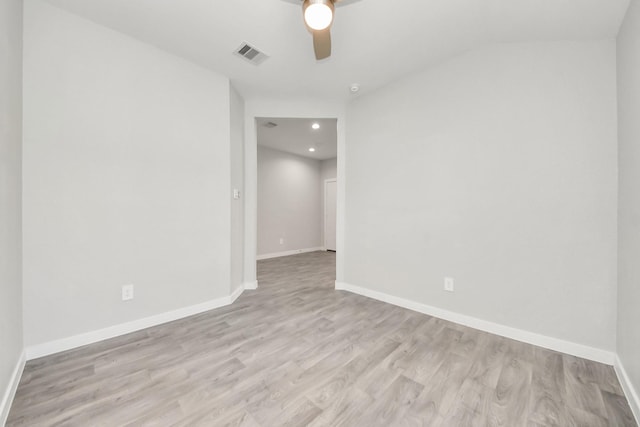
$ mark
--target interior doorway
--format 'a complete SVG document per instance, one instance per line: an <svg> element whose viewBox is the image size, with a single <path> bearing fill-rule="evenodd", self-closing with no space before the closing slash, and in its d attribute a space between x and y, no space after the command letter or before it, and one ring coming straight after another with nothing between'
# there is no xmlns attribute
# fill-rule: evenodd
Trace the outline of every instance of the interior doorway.
<svg viewBox="0 0 640 427"><path fill-rule="evenodd" d="M258 193L257 162L259 119L264 118L276 118L280 117L297 118L334 118L337 129L337 158L336 162L337 194L337 216L336 225L337 231L335 261L335 286L341 288L344 281L344 215L345 185L344 181L345 171L346 133L346 114L343 103L319 102L313 100L287 99L260 99L245 103L245 144L244 149L245 167L244 174L245 208L244 231L244 275L245 289L254 289L260 286L257 280L258 230Z"/></svg>
<svg viewBox="0 0 640 427"><path fill-rule="evenodd" d="M337 250L337 133L337 119L327 118L296 118L256 117L257 152L257 230L256 260L262 260L318 251Z"/></svg>

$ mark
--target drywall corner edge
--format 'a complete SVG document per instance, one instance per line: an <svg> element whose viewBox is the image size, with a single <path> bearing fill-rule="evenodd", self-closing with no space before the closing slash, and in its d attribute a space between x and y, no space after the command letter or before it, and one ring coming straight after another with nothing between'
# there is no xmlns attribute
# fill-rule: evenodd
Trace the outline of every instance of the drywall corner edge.
<svg viewBox="0 0 640 427"><path fill-rule="evenodd" d="M6 389L0 402L0 426L4 426L8 418L9 412L24 370L26 362L26 353L24 349L17 362L11 377L11 381Z"/></svg>
<svg viewBox="0 0 640 427"><path fill-rule="evenodd" d="M613 352L535 333L480 319L417 302L350 284L336 281L335 289L347 291L394 305L480 330L526 343L609 365L614 365L616 356Z"/></svg>

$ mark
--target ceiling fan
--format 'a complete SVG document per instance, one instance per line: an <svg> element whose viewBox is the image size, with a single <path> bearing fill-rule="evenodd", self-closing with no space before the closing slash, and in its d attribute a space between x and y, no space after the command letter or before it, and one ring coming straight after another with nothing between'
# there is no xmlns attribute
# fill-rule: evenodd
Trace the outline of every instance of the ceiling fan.
<svg viewBox="0 0 640 427"><path fill-rule="evenodd" d="M302 0L302 7L304 23L308 30L312 33L315 56L317 60L325 59L331 55L331 40L330 29L333 22L335 11L335 5L340 6L360 0ZM286 0L292 2L300 3L300 0Z"/></svg>

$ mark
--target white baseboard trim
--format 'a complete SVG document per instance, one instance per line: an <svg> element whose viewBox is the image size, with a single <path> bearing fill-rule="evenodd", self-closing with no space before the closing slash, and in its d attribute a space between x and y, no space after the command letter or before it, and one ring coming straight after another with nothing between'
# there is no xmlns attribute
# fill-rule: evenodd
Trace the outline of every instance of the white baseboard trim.
<svg viewBox="0 0 640 427"><path fill-rule="evenodd" d="M229 297L229 304L227 304L225 305L233 304L237 299L243 292L246 289L242 283L241 285L236 288L231 294Z"/></svg>
<svg viewBox="0 0 640 427"><path fill-rule="evenodd" d="M335 281L335 290L344 290L384 302L436 317L469 327L549 349L613 366L615 359L615 353L608 351L523 330L484 320L428 305L376 291L342 282Z"/></svg>
<svg viewBox="0 0 640 427"><path fill-rule="evenodd" d="M23 351L17 362L8 385L0 402L0 426L4 426L8 418L9 412L25 366L26 360L26 353Z"/></svg>
<svg viewBox="0 0 640 427"><path fill-rule="evenodd" d="M197 314L232 304L242 293L245 288L240 285L231 295L219 298L202 303L159 314L136 320L73 336L40 344L29 346L26 349L26 359L30 360L68 350L130 333Z"/></svg>
<svg viewBox="0 0 640 427"><path fill-rule="evenodd" d="M640 425L640 395L631 381L619 357L616 354L614 367L620 383L626 396L634 416L637 424Z"/></svg>
<svg viewBox="0 0 640 427"><path fill-rule="evenodd" d="M310 248L293 250L273 253L258 255L255 260L261 260L274 258L293 255L304 253L321 251L325 249L322 247L313 247L315 248Z"/></svg>
<svg viewBox="0 0 640 427"><path fill-rule="evenodd" d="M243 285L245 290L254 290L258 289L258 282L257 280L252 282L247 282Z"/></svg>

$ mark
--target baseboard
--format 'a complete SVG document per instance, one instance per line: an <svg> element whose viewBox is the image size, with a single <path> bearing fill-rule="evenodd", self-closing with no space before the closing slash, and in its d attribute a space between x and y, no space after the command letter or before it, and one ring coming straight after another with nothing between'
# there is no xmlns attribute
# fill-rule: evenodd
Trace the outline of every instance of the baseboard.
<svg viewBox="0 0 640 427"><path fill-rule="evenodd" d="M246 289L242 283L241 285L236 288L231 294L229 297L229 304L233 304L237 299L243 292Z"/></svg>
<svg viewBox="0 0 640 427"><path fill-rule="evenodd" d="M637 424L640 425L640 396L631 381L619 357L616 354L614 367L620 383L626 396L634 416Z"/></svg>
<svg viewBox="0 0 640 427"><path fill-rule="evenodd" d="M274 253L264 254L256 256L256 260L262 260L280 257L294 255L304 253L320 251L324 250L323 247L313 247L315 248L310 248L293 250Z"/></svg>
<svg viewBox="0 0 640 427"><path fill-rule="evenodd" d="M258 289L258 282L257 280L252 282L247 282L243 285L245 290L254 290Z"/></svg>
<svg viewBox="0 0 640 427"><path fill-rule="evenodd" d="M608 351L523 330L484 320L428 305L342 282L335 281L335 290L344 290L384 302L436 317L469 327L523 342L609 365L613 365L615 360L615 353Z"/></svg>
<svg viewBox="0 0 640 427"><path fill-rule="evenodd" d="M8 418L9 412L25 366L26 360L26 353L23 351L16 364L7 388L4 393L1 401L0 402L0 426L4 426Z"/></svg>
<svg viewBox="0 0 640 427"><path fill-rule="evenodd" d="M68 350L130 333L176 320L232 304L241 294L244 290L244 286L239 286L231 295L219 298L202 303L167 312L105 328L41 344L26 347L26 359L30 360Z"/></svg>

